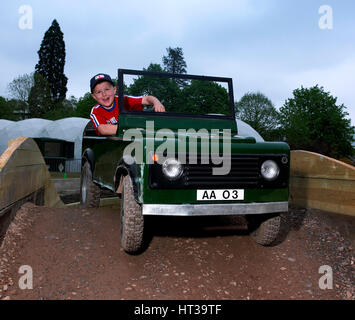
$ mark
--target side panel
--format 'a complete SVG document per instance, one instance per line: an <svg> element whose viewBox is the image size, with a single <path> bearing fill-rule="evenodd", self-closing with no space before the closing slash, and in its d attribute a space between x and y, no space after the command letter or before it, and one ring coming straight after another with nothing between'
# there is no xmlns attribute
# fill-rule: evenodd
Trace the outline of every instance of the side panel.
<svg viewBox="0 0 355 320"><path fill-rule="evenodd" d="M125 147L126 143L121 139L117 137L93 137L83 137L83 149L89 148L93 153L94 157L94 161L93 180L97 183L104 187L114 190L114 176L118 165L122 157L123 151Z"/></svg>

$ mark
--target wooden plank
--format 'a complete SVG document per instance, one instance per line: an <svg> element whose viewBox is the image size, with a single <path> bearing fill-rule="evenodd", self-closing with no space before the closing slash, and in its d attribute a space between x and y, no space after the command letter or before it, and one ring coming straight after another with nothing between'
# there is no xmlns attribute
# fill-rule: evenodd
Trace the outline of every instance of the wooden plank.
<svg viewBox="0 0 355 320"><path fill-rule="evenodd" d="M310 152L304 151L292 151L291 154L290 202L294 204L310 208L314 208L331 212L355 216L355 167L325 156Z"/></svg>
<svg viewBox="0 0 355 320"><path fill-rule="evenodd" d="M10 158L15 151L27 138L23 137L20 137L9 141L8 143L8 147L0 156L0 173L4 167L8 164Z"/></svg>
<svg viewBox="0 0 355 320"><path fill-rule="evenodd" d="M55 189L53 184L50 180L50 175L40 151L34 140L30 138L21 137L10 141L8 149L0 156L0 209L7 207L17 202L40 189L45 187L45 205L54 206L58 206L63 205Z"/></svg>
<svg viewBox="0 0 355 320"><path fill-rule="evenodd" d="M332 179L346 179L355 180L355 167L344 163L335 159L330 158L319 154L306 151L301 151L297 150L291 152L291 159L290 163L291 167L291 172L292 176L310 177Z"/></svg>
<svg viewBox="0 0 355 320"><path fill-rule="evenodd" d="M46 185L45 184L44 202L44 206L53 207L63 207L65 206L61 199L60 198L54 186L53 182L49 179L48 178Z"/></svg>
<svg viewBox="0 0 355 320"><path fill-rule="evenodd" d="M47 168L42 165L37 165L35 166L23 167L15 168L12 170L1 175L0 186L0 208L4 207L18 200L23 198L28 195L45 186L46 180L48 179L46 173Z"/></svg>
<svg viewBox="0 0 355 320"><path fill-rule="evenodd" d="M15 167L28 166L42 164L40 165L45 165L45 162L42 156L39 152L35 150L17 149L12 155L10 160L8 162L7 169Z"/></svg>
<svg viewBox="0 0 355 320"><path fill-rule="evenodd" d="M40 152L40 151L37 144L33 139L29 138L25 138L21 144L20 143L16 149L17 150L27 150L31 151ZM10 140L9 145L12 145L12 140ZM14 139L17 144L16 140L18 139ZM22 136L21 138L23 138Z"/></svg>
<svg viewBox="0 0 355 320"><path fill-rule="evenodd" d="M351 215L355 216L355 181L328 180L324 179L316 179L292 177L290 183L290 202L297 205L324 210L337 213Z"/></svg>

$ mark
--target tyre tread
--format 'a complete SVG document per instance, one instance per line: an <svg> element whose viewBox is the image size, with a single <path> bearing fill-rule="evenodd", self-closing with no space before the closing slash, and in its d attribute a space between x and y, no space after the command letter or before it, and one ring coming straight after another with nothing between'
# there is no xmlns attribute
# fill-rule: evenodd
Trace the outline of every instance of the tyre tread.
<svg viewBox="0 0 355 320"><path fill-rule="evenodd" d="M280 243L283 239L285 235L285 222L283 217L281 214L277 214L258 221L258 218L252 217L249 221L249 225L250 235L256 243L265 246L272 246Z"/></svg>
<svg viewBox="0 0 355 320"><path fill-rule="evenodd" d="M124 209L123 218L121 213L121 223L123 224L122 228L121 239L121 243L124 250L129 253L134 253L140 250L142 246L143 241L144 219L141 206L137 203L134 197L133 190L131 183L130 177L128 175L123 178L123 193Z"/></svg>
<svg viewBox="0 0 355 320"><path fill-rule="evenodd" d="M80 197L81 207L86 208L98 208L100 203L100 199L101 191L100 187L95 184L92 180L92 175L91 168L89 162L85 162L82 169L80 188ZM86 201L85 203L83 202L82 193L83 175L86 175L87 188Z"/></svg>

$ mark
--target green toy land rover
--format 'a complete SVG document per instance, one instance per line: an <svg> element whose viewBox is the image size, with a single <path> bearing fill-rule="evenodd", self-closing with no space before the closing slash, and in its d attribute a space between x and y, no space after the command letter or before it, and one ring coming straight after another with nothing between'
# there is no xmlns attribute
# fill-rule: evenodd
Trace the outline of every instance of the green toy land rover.
<svg viewBox="0 0 355 320"><path fill-rule="evenodd" d="M238 135L237 123L235 117L232 79L228 78L186 75L118 69L119 125L116 134L111 136L97 136L92 124L88 124L83 133L81 188L81 206L86 207L96 207L100 204L100 189L107 188L121 195L121 244L126 252L133 253L141 250L144 237L145 217L149 215L160 216L200 216L243 215L247 218L250 234L256 242L262 245L272 245L279 241L283 220L281 216L288 211L290 154L289 146L283 142L257 142L255 138ZM144 95L155 95L167 109L164 113L153 112L149 106L144 106L142 110L126 110L124 103L124 94L137 96Z"/></svg>

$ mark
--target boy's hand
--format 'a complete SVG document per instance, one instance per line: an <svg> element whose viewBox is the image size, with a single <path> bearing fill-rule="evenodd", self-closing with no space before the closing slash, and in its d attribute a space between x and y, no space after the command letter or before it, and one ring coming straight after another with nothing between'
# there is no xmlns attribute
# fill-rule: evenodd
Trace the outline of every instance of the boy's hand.
<svg viewBox="0 0 355 320"><path fill-rule="evenodd" d="M142 100L142 104L147 105L153 105L153 110L156 112L165 112L165 108L157 98L153 96L143 96Z"/></svg>
<svg viewBox="0 0 355 320"><path fill-rule="evenodd" d="M165 108L160 102L153 105L153 107L154 111L157 112L165 112Z"/></svg>

